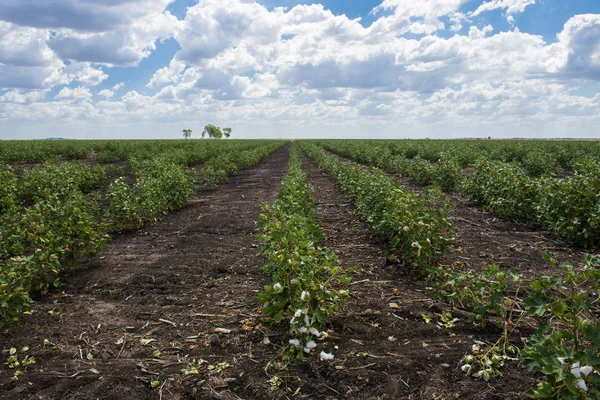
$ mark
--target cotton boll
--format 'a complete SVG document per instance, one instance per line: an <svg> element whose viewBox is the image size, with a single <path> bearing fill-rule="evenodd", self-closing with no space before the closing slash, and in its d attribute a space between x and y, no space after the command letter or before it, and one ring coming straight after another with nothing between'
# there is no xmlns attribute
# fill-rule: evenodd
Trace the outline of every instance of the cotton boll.
<svg viewBox="0 0 600 400"><path fill-rule="evenodd" d="M572 375L578 378L579 378L581 374L580 373L580 364L578 361L571 366L571 371Z"/></svg>
<svg viewBox="0 0 600 400"><path fill-rule="evenodd" d="M587 392L588 390L588 388L584 380L580 378L580 379L577 380L576 385L578 388L582 390Z"/></svg>
<svg viewBox="0 0 600 400"><path fill-rule="evenodd" d="M312 349L316 347L317 346L315 342L311 340L312 341L307 342L306 345L307 348Z"/></svg>
<svg viewBox="0 0 600 400"><path fill-rule="evenodd" d="M588 366L584 366L579 369L580 373L586 375L584 376L588 376L591 372L592 373L594 369L592 367Z"/></svg>
<svg viewBox="0 0 600 400"><path fill-rule="evenodd" d="M289 344L291 344L298 348L300 345L300 341L297 339L290 339L289 342Z"/></svg>
<svg viewBox="0 0 600 400"><path fill-rule="evenodd" d="M334 355L330 353L325 353L327 352L322 351L319 356L321 360L325 361L332 360L334 359Z"/></svg>

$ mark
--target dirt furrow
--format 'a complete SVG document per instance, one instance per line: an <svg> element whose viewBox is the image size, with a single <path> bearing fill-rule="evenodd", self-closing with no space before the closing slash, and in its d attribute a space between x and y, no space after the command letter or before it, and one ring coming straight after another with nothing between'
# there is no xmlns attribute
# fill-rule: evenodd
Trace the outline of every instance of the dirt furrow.
<svg viewBox="0 0 600 400"><path fill-rule="evenodd" d="M19 368L24 374L17 380L11 380L15 370L0 366L0 398L21 399L90 399L209 398L237 398L236 391L244 391L246 398L263 398L261 394L269 385L252 377L257 364L265 364L272 350L263 345L256 294L265 280L261 268L264 260L256 255L260 241L255 237L261 202L274 202L287 165L289 146L285 146L256 166L240 172L213 191L201 192L198 199L158 223L136 232L117 236L99 255L80 269L74 277L66 278L63 288L37 300L34 315L24 317L20 325L0 333L0 347L4 350L3 357L8 358L8 348L30 347L25 354L34 355L36 364Z"/></svg>
<svg viewBox="0 0 600 400"><path fill-rule="evenodd" d="M499 336L499 330L492 328L484 330L475 327L466 319L458 321L454 327L440 328L437 324L443 311L455 312L445 303L431 301L425 282L414 280L394 262L394 257L388 254L384 243L355 216L353 208L335 183L304 155L303 168L315 190L315 201L317 205L319 222L326 234L325 244L335 251L342 260L345 267L358 267L350 287L351 299L341 312L331 320L330 326L336 337L335 367L318 367L314 389L320 390L318 398L379 399L447 399L451 398L482 399L525 398L522 394L534 381L514 363L509 363L504 369L505 378L490 384L465 377L460 368L459 362L463 356L469 353L474 339L494 342ZM428 324L423 316L432 318Z"/></svg>
<svg viewBox="0 0 600 400"><path fill-rule="evenodd" d="M544 275L562 275L561 263L578 264L589 250L577 248L536 224L499 218L456 191L452 191L446 194L451 204L449 217L456 234L451 253L441 259L441 263L458 269L479 271L489 264L496 264L505 269L515 269L527 277L534 278ZM427 186L416 182L400 174L388 173L387 175L399 181L410 191L417 194L423 194ZM559 263L553 266L543 259L544 252L549 252ZM328 152L328 154L335 155L345 161L354 162L347 158ZM597 250L590 252L600 254Z"/></svg>

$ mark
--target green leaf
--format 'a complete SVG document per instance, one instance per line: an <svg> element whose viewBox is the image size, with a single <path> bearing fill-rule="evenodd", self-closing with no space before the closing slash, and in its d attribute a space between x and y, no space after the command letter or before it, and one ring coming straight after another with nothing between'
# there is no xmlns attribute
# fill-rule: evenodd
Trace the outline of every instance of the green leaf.
<svg viewBox="0 0 600 400"><path fill-rule="evenodd" d="M546 304L547 300L546 296L543 294L538 292L536 293L531 293L524 301L525 305L528 307L527 312L529 315L533 315L539 317L543 317L547 310Z"/></svg>

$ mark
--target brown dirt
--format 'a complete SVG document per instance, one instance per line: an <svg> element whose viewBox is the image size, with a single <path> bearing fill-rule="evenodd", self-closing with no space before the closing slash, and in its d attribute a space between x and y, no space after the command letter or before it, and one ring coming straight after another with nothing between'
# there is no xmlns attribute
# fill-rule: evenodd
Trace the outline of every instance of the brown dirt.
<svg viewBox="0 0 600 400"><path fill-rule="evenodd" d="M489 264L497 264L504 269L514 269L523 275L526 279L535 278L545 275L562 275L560 264L565 263L579 265L585 253L600 255L600 249L593 251L575 247L534 223L513 221L496 217L492 212L486 210L480 205L463 196L457 191L452 191L446 194L451 203L449 215L455 234L455 238L449 254L440 260L441 264L451 266L458 270L471 270L480 271ZM427 186L399 174L391 174L387 175L394 178L412 192L422 194ZM552 266L542 258L545 252L549 252L558 263ZM348 162L354 162L342 156L336 155L341 159Z"/></svg>
<svg viewBox="0 0 600 400"><path fill-rule="evenodd" d="M499 337L500 331L492 326L484 330L473 326L467 319L461 319L453 329L439 329L436 324L440 314L451 309L444 303L431 301L424 282L413 280L386 257L385 244L380 241L376 232L370 231L356 218L352 207L333 181L304 156L303 165L315 190L315 201L318 207L319 221L327 236L325 242L342 260L345 267L358 266L350 289L353 296L342 312L331 320L332 335L339 338L329 346L337 345L335 367L314 363L308 364L314 369L315 390L320 390L318 398L379 399L514 399L525 398L523 393L534 384L535 378L519 367L516 362L509 362L503 370L504 377L490 384L465 377L460 368L460 359L469 352L474 339L493 342ZM423 314L433 317L431 324L424 321ZM395 303L399 308L391 308L389 303Z"/></svg>
<svg viewBox="0 0 600 400"><path fill-rule="evenodd" d="M325 244L334 250L346 267L356 266L349 303L328 323L330 338L317 348L335 353L333 362L320 362L314 355L284 371L265 369L288 339L283 332L263 326L256 294L267 280L261 270L264 260L256 254L260 241L254 236L261 203L274 201L288 162L287 146L254 167L243 171L212 191L204 191L186 207L145 229L116 237L100 255L85 265L75 276L66 279L63 289L37 301L34 314L23 318L21 324L0 334L1 357L8 358L8 348L28 346L37 363L20 369L26 373L16 382L10 380L14 370L0 365L0 399L281 399L294 397L312 399L520 399L536 378L511 361L503 370L504 377L489 384L465 377L459 368L460 359L469 352L474 339L494 342L500 333L496 328L478 329L457 311L451 311L462 319L451 329L439 329L436 324L440 313L450 309L445 303L431 301L424 283L402 273L375 232L370 231L354 216L354 211L335 183L304 156L302 165L314 187L320 223L326 234ZM518 251L496 243L501 231L513 244L519 230L486 230L492 218L466 204L452 211L458 238L448 263L458 260L475 269L491 255L511 266L531 250L517 241ZM197 375L181 373L195 360L205 360ZM276 373L285 383L274 389L267 382ZM230 365L221 372L209 372L208 366L226 362ZM161 382L157 388L150 389L151 377ZM433 317L432 323L424 323L423 314ZM267 336L273 344L262 343ZM161 357L151 356L158 349Z"/></svg>
<svg viewBox="0 0 600 400"><path fill-rule="evenodd" d="M449 216L456 234L450 254L441 260L442 264L451 265L461 270L472 270L479 271L489 264L499 264L502 268L516 270L528 279L548 275L561 275L560 263L579 265L585 253L600 254L600 252L581 249L572 245L534 223L513 221L496 217L492 212L486 210L480 205L466 198L455 191L446 194L452 204ZM410 190L416 193L422 193L426 187L399 175L392 175ZM559 262L555 267L551 265L542 258L546 251Z"/></svg>
<svg viewBox="0 0 600 400"><path fill-rule="evenodd" d="M100 255L82 267L75 276L66 279L62 290L43 298L35 304L35 314L24 317L18 327L9 329L0 335L0 346L6 359L10 347L28 346L37 363L21 369L26 373L16 382L9 380L14 372L5 365L0 366L0 398L21 399L137 399L164 398L236 398L235 391L245 391L245 398L262 398L269 387L260 366L264 366L273 350L262 344L264 334L254 327L260 324L256 293L263 285L262 258L256 255L259 240L254 237L261 203L275 200L287 163L288 147L279 150L255 167L242 171L214 191L206 192L182 210L169 215L161 222L136 232L117 236ZM200 375L184 375L180 372L194 359L208 361L200 369ZM209 374L206 366L215 364L227 361L231 366L220 373ZM162 389L150 389L150 377L160 380ZM159 361L151 356L156 349L162 351ZM216 333L215 328L231 329L231 333ZM44 346L44 338L53 343ZM144 345L142 339L153 340Z"/></svg>

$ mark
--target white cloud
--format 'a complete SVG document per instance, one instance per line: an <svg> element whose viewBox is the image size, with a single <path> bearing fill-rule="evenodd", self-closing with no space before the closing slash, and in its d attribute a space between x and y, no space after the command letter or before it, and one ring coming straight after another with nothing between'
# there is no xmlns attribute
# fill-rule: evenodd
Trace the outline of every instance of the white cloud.
<svg viewBox="0 0 600 400"><path fill-rule="evenodd" d="M178 27L178 20L164 9L174 0L114 0L106 1L84 0L3 0L0 15L0 24L0 63L5 58L31 65L39 65L41 61L54 57L53 51L61 60L101 63L109 65L130 66L136 65L155 48L155 41L170 38ZM7 25L11 29L5 33Z"/></svg>
<svg viewBox="0 0 600 400"><path fill-rule="evenodd" d="M183 62L176 59L172 59L168 67L163 67L156 71L150 81L148 82L147 87L151 88L155 88L169 83L177 83L181 77L181 75L187 65Z"/></svg>
<svg viewBox="0 0 600 400"><path fill-rule="evenodd" d="M92 99L92 94L87 87L79 86L81 87L72 88L64 87L55 97L55 99L60 100L65 100L84 101Z"/></svg>
<svg viewBox="0 0 600 400"><path fill-rule="evenodd" d="M373 13L377 14L383 11L392 11L392 15L380 18L372 24L372 30L390 34L399 35L409 32L420 34L430 34L436 31L445 29L445 25L439 18L450 15L454 20L451 25L456 29L460 26L455 22L461 19L462 15L458 11L462 5L471 0L422 0L418 1L408 0L384 0L381 4L373 9Z"/></svg>
<svg viewBox="0 0 600 400"><path fill-rule="evenodd" d="M563 31L558 34L559 43L556 44L554 49L563 57L558 58L563 62L561 71L571 77L576 78L585 78L589 79L600 80L600 14L586 14L584 15L578 15L570 19L565 25Z"/></svg>
<svg viewBox="0 0 600 400"><path fill-rule="evenodd" d="M7 92L0 97L0 102L5 103L9 102L14 103L23 104L38 101L44 98L47 92L48 91L38 90L27 91L17 90L13 90Z"/></svg>
<svg viewBox="0 0 600 400"><path fill-rule="evenodd" d="M3 0L0 10L0 20L9 21L19 25L40 28L66 28L78 31L105 32L124 26L130 25L132 21L154 14L162 12L173 0L105 0L101 1L87 0Z"/></svg>
<svg viewBox="0 0 600 400"><path fill-rule="evenodd" d="M86 86L96 86L100 84L105 80L108 79L108 75L100 69L95 69L90 63L72 62L65 69L65 73L69 74L70 80L74 80L79 82Z"/></svg>
<svg viewBox="0 0 600 400"><path fill-rule="evenodd" d="M78 61L100 63L121 66L134 66L149 55L156 48L155 41L170 38L178 26L178 20L168 12L150 15L134 21L129 25L112 30L98 33L83 32L68 30L59 30L55 36L49 41L49 46L59 57Z"/></svg>
<svg viewBox="0 0 600 400"><path fill-rule="evenodd" d="M108 99L113 97L115 93L113 91L106 89L102 90L97 93L99 96L105 97L104 98Z"/></svg>
<svg viewBox="0 0 600 400"><path fill-rule="evenodd" d="M203 62L216 56L224 50L238 45L245 37L256 45L272 43L278 40L280 25L277 17L282 15L283 9L277 9L271 13L263 6L257 3L243 2L236 0L205 0L188 10L182 29L175 33L175 39L183 46L177 55L178 59L192 65L203 65Z"/></svg>
<svg viewBox="0 0 600 400"><path fill-rule="evenodd" d="M480 5L471 15L476 16L484 12L493 10L498 9L505 9L508 14L520 13L524 12L527 6L535 4L537 0L490 0Z"/></svg>
<svg viewBox="0 0 600 400"><path fill-rule="evenodd" d="M146 1L150 9L130 11L134 0L110 0L121 7L122 16L108 15L107 21L94 22L87 30L59 18L52 39L39 18L19 16L19 21L39 28L9 26L0 33L12 38L6 43L20 43L31 51L28 59L9 44L1 55L11 63L0 62L0 87L43 88L74 83L79 87L63 87L53 101L41 102L44 91L11 90L0 97L0 118L4 121L57 119L61 124L88 124L91 130L108 125L150 127L153 132L183 124L202 127L208 121L247 128L285 136L298 132L328 132L336 130L357 134L363 130L389 132L392 125L402 131L432 136L439 131L464 136L506 130L513 135L580 128L590 130L600 121L600 95L582 96L578 89L600 80L600 15L581 15L571 18L551 45L542 37L517 30L501 32L486 23L474 25L468 18L492 10L502 10L509 24L514 24L514 15L525 10L534 0L491 0L482 3L472 14L460 12L467 0L385 0L373 11L375 20L370 27L314 4L269 10L256 2L244 0L203 0L191 8L181 22L163 10L167 1ZM117 65L135 65L150 54L156 41L173 36L182 48L145 83L148 89L123 91L124 82L109 88L105 81ZM64 0L68 6L87 4L88 0ZM105 7L100 5L89 13L103 14ZM444 29L456 32L451 36L435 33ZM10 29L19 29L25 36L13 35ZM127 86L138 88L139 81ZM7 13L0 10L0 20ZM10 2L13 11L19 7ZM178 138L180 129L173 129Z"/></svg>

